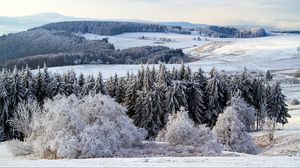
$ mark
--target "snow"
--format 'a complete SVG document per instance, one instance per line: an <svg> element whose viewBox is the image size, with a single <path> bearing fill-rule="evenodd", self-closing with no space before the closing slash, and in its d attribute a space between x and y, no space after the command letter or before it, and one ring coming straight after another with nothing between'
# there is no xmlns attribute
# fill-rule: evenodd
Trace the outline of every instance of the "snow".
<svg viewBox="0 0 300 168"><path fill-rule="evenodd" d="M187 63L195 72L200 66L203 70L208 71L214 66L219 70L233 71L237 71L241 70L245 67L252 71L258 71L275 70L279 73L287 73L282 70L290 70L294 71L300 68L300 55L298 57L296 48L300 45L300 35L283 34L270 36L261 38L241 39L232 39L208 38L208 41L204 41L202 36L202 41L195 41L192 39L199 36L193 35L185 35L170 33L125 33L114 36L107 36L110 42L120 49L137 46L152 45L156 40L146 40L138 39L139 37L144 36L152 39L162 37L174 39L176 42L166 42L163 44L158 44L174 48L185 48L183 51L192 57L199 58L198 61ZM141 65L116 65L81 65L50 68L49 71L60 73L73 69L77 73L92 74L96 75L100 71L105 79L116 73L121 76L126 75L127 71L135 74ZM90 40L97 39L102 39L104 36L102 36L91 34L84 34L83 36ZM178 63L173 65L165 65L169 69L180 66ZM193 45L197 45L197 47L193 47Z"/></svg>
<svg viewBox="0 0 300 168"><path fill-rule="evenodd" d="M250 157L187 157L165 157L143 158L105 158L89 159L67 160L14 160L13 162L10 160L0 160L0 167L242 167L240 166L247 167L300 167L300 157L260 157L252 156Z"/></svg>
<svg viewBox="0 0 300 168"><path fill-rule="evenodd" d="M0 143L0 167L300 167L300 157L277 156L273 157L261 156L242 154L230 152L223 152L225 156L219 157L156 157L134 158L107 158L85 159L73 159L51 160L33 160L32 158L16 157L11 154L7 148L7 142L3 142L5 143Z"/></svg>
<svg viewBox="0 0 300 168"><path fill-rule="evenodd" d="M204 41L204 37L201 37L202 41L197 41L193 39L199 37L199 35L188 35L184 34L166 33L144 33L140 32L138 33L125 33L113 36L101 36L94 34L83 34L82 36L89 40L99 40L107 37L109 42L114 44L115 48L118 49L123 49L131 47L155 45L161 45L176 49L177 48L187 48L194 47L194 45L200 46L208 43L208 41ZM171 40L173 41L168 42L160 40L160 38L172 39ZM140 39L143 35L146 39Z"/></svg>

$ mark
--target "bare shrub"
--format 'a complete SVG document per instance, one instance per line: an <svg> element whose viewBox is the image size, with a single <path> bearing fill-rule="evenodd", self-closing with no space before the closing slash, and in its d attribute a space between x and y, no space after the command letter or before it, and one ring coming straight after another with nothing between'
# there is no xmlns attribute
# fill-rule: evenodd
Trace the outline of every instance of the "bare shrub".
<svg viewBox="0 0 300 168"><path fill-rule="evenodd" d="M261 135L263 136L256 137L255 140L255 144L261 148L263 148L268 147L271 143L269 141L268 135Z"/></svg>
<svg viewBox="0 0 300 168"><path fill-rule="evenodd" d="M271 118L272 119L268 118L266 119L267 135L269 143L273 142L275 138L275 131L277 123L276 121L276 117L275 117Z"/></svg>

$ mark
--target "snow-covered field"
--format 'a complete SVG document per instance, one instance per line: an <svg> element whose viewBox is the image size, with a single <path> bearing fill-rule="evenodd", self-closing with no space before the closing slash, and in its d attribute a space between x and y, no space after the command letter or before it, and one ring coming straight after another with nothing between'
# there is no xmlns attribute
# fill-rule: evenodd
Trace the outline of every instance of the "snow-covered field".
<svg viewBox="0 0 300 168"><path fill-rule="evenodd" d="M116 49L125 49L130 47L145 46L161 45L176 49L177 48L185 48L196 47L193 45L200 46L201 46L210 42L209 41L205 41L204 37L201 37L201 41L194 40L198 38L200 36L194 35L189 35L170 33L123 33L123 34L112 36L101 36L93 34L83 34L82 36L89 40L98 40L107 37L110 43L113 43ZM170 39L169 43L165 40L161 40L163 39ZM142 40L141 37L145 37ZM206 38L206 39L210 39L211 38Z"/></svg>
<svg viewBox="0 0 300 168"><path fill-rule="evenodd" d="M300 167L300 157L263 157L251 156L249 157L165 157L143 158L106 158L88 159L66 160L4 160L0 160L0 167L242 167L240 166L247 167Z"/></svg>
<svg viewBox="0 0 300 168"><path fill-rule="evenodd" d="M162 45L174 48L183 48L185 53L192 57L196 57L200 60L188 63L192 70L196 70L200 67L206 71L210 70L214 65L218 70L235 71L241 70L245 67L250 70L257 71L275 70L280 73L285 73L289 71L295 72L295 69L300 69L300 57L297 53L296 47L300 45L300 35L284 34L278 34L271 36L261 38L241 39L231 39L209 38L205 41L205 37L201 37L202 41L197 41L193 40L199 36L195 35L185 35L170 33L126 33L114 36L108 36L110 42L114 44L118 48L122 49L136 46L153 45ZM116 73L120 75L124 75L128 72L136 73L139 68L140 70L140 65L80 65L76 66L70 66L50 68L50 71L62 73L73 68L77 73L92 74L97 74L99 71L103 73L105 79ZM83 36L90 40L101 39L105 36L100 36L92 34L84 34ZM153 39L167 38L175 40L171 42L163 42L159 44L154 43L160 40L155 40ZM177 67L181 65L167 65L168 68ZM146 37L150 39L138 39L142 36Z"/></svg>

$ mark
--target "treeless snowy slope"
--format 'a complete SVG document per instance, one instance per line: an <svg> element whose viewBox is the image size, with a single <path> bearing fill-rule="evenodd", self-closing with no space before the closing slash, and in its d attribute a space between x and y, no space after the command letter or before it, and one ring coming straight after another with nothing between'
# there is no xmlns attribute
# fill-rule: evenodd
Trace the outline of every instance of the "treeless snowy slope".
<svg viewBox="0 0 300 168"><path fill-rule="evenodd" d="M261 38L243 39L237 39L229 43L219 42L210 43L204 46L197 48L190 53L196 57L201 56L199 57L205 60L215 60L224 61L234 66L235 63L239 63L258 66L258 68L266 70L266 69L277 70L285 69L300 68L300 57L297 53L296 47L300 45L300 35L275 35ZM209 50L205 50L205 48L210 48ZM198 61L201 62L202 60Z"/></svg>
<svg viewBox="0 0 300 168"><path fill-rule="evenodd" d="M300 56L296 55L297 51L296 49L300 44L300 35L282 35L270 36L262 38L242 39L231 39L209 38L209 41L195 41L192 39L198 36L194 35L183 35L168 33L127 33L108 37L114 45L122 45L121 49L136 46L152 45L156 40L142 40L137 38L143 35L152 39L162 37L174 39L174 42L167 42L158 45L163 45L175 48L184 48L195 44L198 46L184 49L184 52L200 59L199 61L187 63L195 72L200 67L206 71L209 71L214 65L218 70L235 71L240 71L245 67L250 70L258 71L275 70L277 71L289 69L300 69ZM69 66L49 68L50 71L59 73L69 71L67 70L74 69L77 73L92 74L96 74L101 71L105 79L116 73L119 75L126 75L127 71L135 73L140 69L140 65L80 65L76 66ZM103 38L101 36L90 34L83 35L90 40ZM182 65L167 65L167 68L178 67ZM127 41L128 40L132 41L132 43Z"/></svg>
<svg viewBox="0 0 300 168"><path fill-rule="evenodd" d="M201 36L197 35L176 34L174 33L152 33L142 32L140 33L125 33L113 36L101 36L94 34L83 34L82 36L89 40L99 40L107 37L109 42L114 44L115 48L118 49L124 49L132 47L143 46L163 45L174 49L180 48L182 49L187 48L194 47L194 45L199 46L201 46L208 43L208 41L204 41L204 37L200 37L203 39L200 41L194 40ZM145 39L140 39L143 37ZM166 40L168 39L169 41Z"/></svg>

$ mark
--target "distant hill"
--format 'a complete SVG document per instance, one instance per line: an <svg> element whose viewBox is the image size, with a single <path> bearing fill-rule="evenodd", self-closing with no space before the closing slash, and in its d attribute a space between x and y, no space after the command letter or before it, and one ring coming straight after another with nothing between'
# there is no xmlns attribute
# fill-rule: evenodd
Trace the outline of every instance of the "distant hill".
<svg viewBox="0 0 300 168"><path fill-rule="evenodd" d="M31 28L40 26L53 22L69 21L76 20L85 20L79 18L61 15L56 13L43 13L39 14L28 16L12 17L0 16L0 35L2 34L13 33L27 30Z"/></svg>

